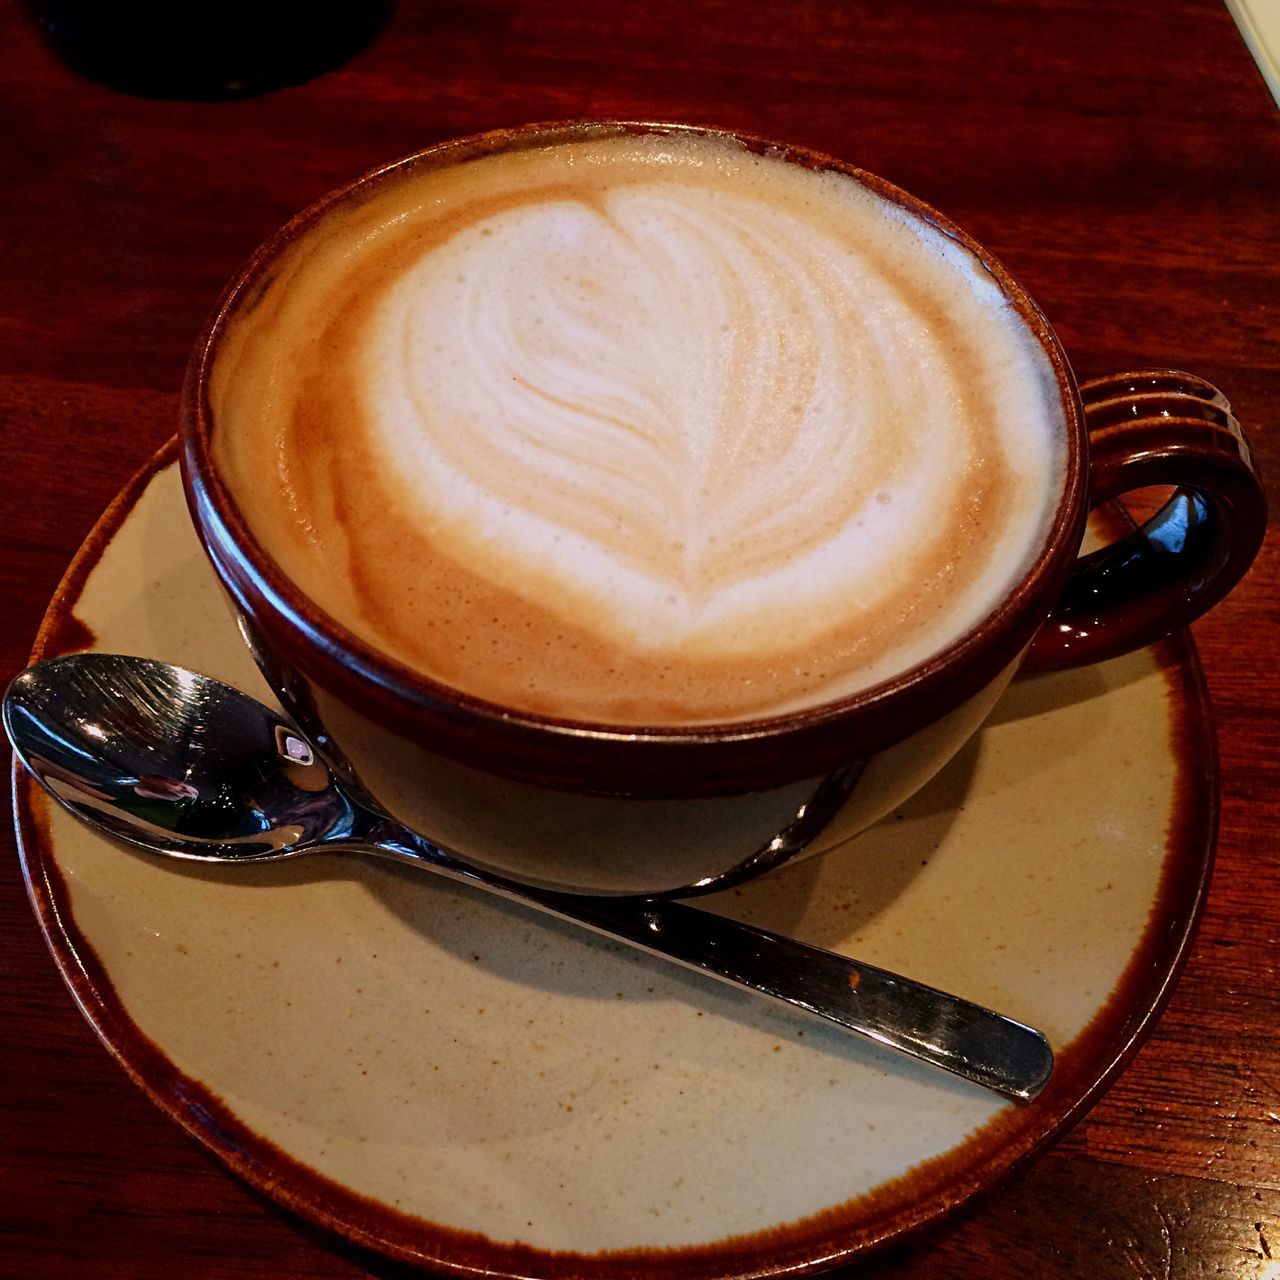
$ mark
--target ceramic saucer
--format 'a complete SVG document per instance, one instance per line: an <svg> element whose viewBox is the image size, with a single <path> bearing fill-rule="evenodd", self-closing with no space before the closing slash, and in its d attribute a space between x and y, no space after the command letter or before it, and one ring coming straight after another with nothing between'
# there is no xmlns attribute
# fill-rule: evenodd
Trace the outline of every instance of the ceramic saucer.
<svg viewBox="0 0 1280 1280"><path fill-rule="evenodd" d="M700 904L902 972L994 1007L1047 1031L1059 1058L1052 1084L1036 1103L1022 1108L785 1010L523 909L418 873L338 855L252 869L193 868L113 847L56 808L25 777L15 780L20 843L32 899L54 955L83 1011L110 1050L154 1101L258 1189L356 1242L452 1275L753 1278L821 1270L941 1214L999 1177L1079 1114L1148 1030L1178 971L1207 885L1215 815L1213 742L1191 643L1184 638L1097 668L1016 681L983 731L937 779L897 814L840 850ZM166 658L269 697L191 532L171 446L111 505L69 571L43 625L35 657L89 647Z"/></svg>

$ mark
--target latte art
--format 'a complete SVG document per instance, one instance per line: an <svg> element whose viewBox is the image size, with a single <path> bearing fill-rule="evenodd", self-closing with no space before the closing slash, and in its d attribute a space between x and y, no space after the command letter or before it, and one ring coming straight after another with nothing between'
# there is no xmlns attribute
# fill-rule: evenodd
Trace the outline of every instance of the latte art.
<svg viewBox="0 0 1280 1280"><path fill-rule="evenodd" d="M401 176L326 214L293 244L261 296L235 320L213 374L214 443L249 525L284 572L336 620L380 650L461 691L529 711L616 723L691 723L762 716L842 696L916 665L972 627L1015 584L1039 549L1062 484L1062 414L1047 357L994 280L963 246L844 175L818 173L713 140L647 136L560 143Z"/></svg>
<svg viewBox="0 0 1280 1280"><path fill-rule="evenodd" d="M641 186L609 196L598 209L565 200L505 212L456 238L398 280L381 306L370 340L364 393L386 461L399 467L412 500L440 514L479 558L493 536L499 543L490 574L515 579L533 569L594 600L599 624L642 645L737 644L778 595L816 606L835 588L873 598L891 563L907 554L917 518L886 510L891 501L919 510L941 499L952 478L972 462L973 443L959 434L946 449L924 450L928 405L916 384L915 353L902 350L902 302L835 242L815 237L795 217L716 192ZM911 409L903 423L877 422L875 408L891 396ZM506 540L520 543L520 560L513 564Z"/></svg>

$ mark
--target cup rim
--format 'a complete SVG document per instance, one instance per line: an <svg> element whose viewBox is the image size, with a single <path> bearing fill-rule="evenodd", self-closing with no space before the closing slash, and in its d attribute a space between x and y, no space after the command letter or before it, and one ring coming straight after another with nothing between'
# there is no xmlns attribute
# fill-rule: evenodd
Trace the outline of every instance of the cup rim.
<svg viewBox="0 0 1280 1280"><path fill-rule="evenodd" d="M934 208L885 179L824 153L730 128L664 121L574 119L503 128L446 140L367 171L325 194L289 219L250 256L224 288L192 350L181 395L182 481L197 532L225 587L257 636L302 674L422 746L509 776L600 791L712 794L809 777L907 737L972 696L1018 659L1050 611L1077 555L1087 513L1088 433L1074 375L1059 341L1036 303L992 253ZM583 139L663 134L732 140L751 152L850 177L960 244L991 274L1043 349L1056 379L1067 438L1062 486L1040 548L1026 572L977 623L929 658L855 693L774 715L687 725L631 725L547 715L504 706L437 680L380 651L318 606L283 572L249 527L214 461L209 379L228 322L286 248L335 206L402 171L422 166L443 167L497 152ZM677 776L688 764L701 771L695 776Z"/></svg>

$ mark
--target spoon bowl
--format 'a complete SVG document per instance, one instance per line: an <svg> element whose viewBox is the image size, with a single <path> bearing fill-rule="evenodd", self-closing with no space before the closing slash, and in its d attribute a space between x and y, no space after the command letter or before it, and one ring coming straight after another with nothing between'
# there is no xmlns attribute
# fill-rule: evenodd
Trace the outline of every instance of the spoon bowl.
<svg viewBox="0 0 1280 1280"><path fill-rule="evenodd" d="M69 811L127 843L174 857L211 862L272 860L304 853L341 835L354 838L361 820L372 817L349 802L307 740L282 717L237 689L168 664L108 654L85 654L43 663L17 676L3 700L5 728L22 763Z"/></svg>
<svg viewBox="0 0 1280 1280"><path fill-rule="evenodd" d="M670 900L589 897L524 886L477 868L348 796L305 736L277 712L223 683L165 663L122 655L83 653L41 662L13 679L3 699L3 722L18 758L55 799L84 822L116 838L156 854L208 862L265 862L321 850L371 854L471 883L737 986L776 999L1023 1103L1037 1097L1052 1073L1053 1053L1041 1032L968 1001L849 958Z"/></svg>

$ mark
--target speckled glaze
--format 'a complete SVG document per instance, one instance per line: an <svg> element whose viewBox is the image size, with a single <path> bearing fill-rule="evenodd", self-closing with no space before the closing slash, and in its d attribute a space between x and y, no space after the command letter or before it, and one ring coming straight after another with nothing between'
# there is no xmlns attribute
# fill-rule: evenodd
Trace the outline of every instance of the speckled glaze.
<svg viewBox="0 0 1280 1280"><path fill-rule="evenodd" d="M903 809L843 848L704 901L709 908L779 929L975 998L1046 1029L1059 1059L1053 1082L1035 1105L1011 1108L982 1091L585 933L424 875L338 856L264 868L192 868L109 846L16 778L19 835L33 903L70 989L110 1050L154 1100L241 1175L281 1203L350 1239L452 1276L749 1277L820 1271L949 1210L992 1181L1074 1119L1132 1051L1162 1004L1181 963L1208 879L1215 814L1215 767L1203 691L1187 640L1095 667L1017 680L961 755ZM58 592L35 656L88 647L168 658L269 697L188 523L170 451L105 516Z"/></svg>
<svg viewBox="0 0 1280 1280"><path fill-rule="evenodd" d="M1085 406L1060 344L1035 304L994 257L942 215L881 179L826 156L736 134L741 144L802 166L847 174L944 232L985 266L1042 348L1061 396L1067 457L1050 534L1021 580L978 624L930 659L860 693L787 714L720 725L621 727L519 711L454 690L381 654L325 613L288 580L250 531L215 462L208 384L220 343L239 304L253 297L281 251L329 209L393 174L448 165L497 151L627 132L716 133L687 126L607 122L574 122L500 131L435 147L361 178L299 215L259 251L227 289L193 355L184 392L182 467L191 514L206 551L239 614L242 629L278 697L355 788L398 819L475 862L514 879L572 892L655 894L721 889L804 854L833 848L904 801L959 751L987 714L1029 648L1034 666L1057 667L1106 658L1165 635L1216 602L1244 573L1261 543L1266 507L1242 434L1220 392L1192 375L1164 372L1125 375L1088 385ZM1076 562L1089 506L1131 488L1165 484L1190 486L1145 531L1099 560ZM1090 433L1097 427L1096 458L1090 463Z"/></svg>

